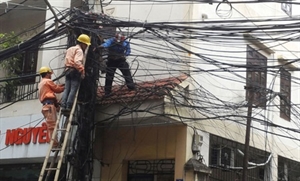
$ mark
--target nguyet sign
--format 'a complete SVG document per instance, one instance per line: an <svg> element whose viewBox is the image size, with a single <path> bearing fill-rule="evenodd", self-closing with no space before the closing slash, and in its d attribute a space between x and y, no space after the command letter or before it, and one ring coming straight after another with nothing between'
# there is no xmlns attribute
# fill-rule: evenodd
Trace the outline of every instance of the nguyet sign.
<svg viewBox="0 0 300 181"><path fill-rule="evenodd" d="M38 143L40 144L45 143L49 143L50 141L49 137L47 133L47 126L45 122L43 122L41 126L24 128L8 129L6 130L6 134L5 145L19 145L23 144L27 145L31 143L35 143L34 144Z"/></svg>
<svg viewBox="0 0 300 181"><path fill-rule="evenodd" d="M12 159L24 160L28 160L28 158L43 158L46 154L49 147L49 142L50 140L47 133L47 128L44 118L43 120L43 116L40 112L39 114L34 114L22 116L8 117L4 117L0 118L0 163L3 163Z"/></svg>

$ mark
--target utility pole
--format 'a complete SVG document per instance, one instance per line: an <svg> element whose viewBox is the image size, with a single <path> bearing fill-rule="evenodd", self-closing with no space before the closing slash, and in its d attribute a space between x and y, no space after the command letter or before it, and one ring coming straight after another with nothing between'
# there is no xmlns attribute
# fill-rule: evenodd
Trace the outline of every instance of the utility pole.
<svg viewBox="0 0 300 181"><path fill-rule="evenodd" d="M242 177L242 181L247 181L247 171L248 165L249 149L250 131L251 126L252 108L253 101L254 95L253 87L251 86L245 86L245 89L249 91L248 104L247 120L246 129L245 143L244 150L243 167Z"/></svg>

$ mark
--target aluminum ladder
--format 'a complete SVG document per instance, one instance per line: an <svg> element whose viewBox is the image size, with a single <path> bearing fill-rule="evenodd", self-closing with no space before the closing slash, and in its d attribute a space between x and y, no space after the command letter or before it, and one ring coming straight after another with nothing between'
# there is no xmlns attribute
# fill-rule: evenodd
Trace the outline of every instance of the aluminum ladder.
<svg viewBox="0 0 300 181"><path fill-rule="evenodd" d="M76 108L78 95L80 87L80 84L79 84L70 113L66 118L64 126L61 128L59 128L60 123L64 116L61 111L60 109L59 113L58 118L56 122L56 125L53 132L48 151L46 156L39 176L39 180L37 181L48 181L51 175L52 171L55 172L55 176L53 181L58 181L61 168L63 160L65 156L65 151L68 143L69 137L69 135L71 131L72 125L71 125ZM54 139L58 132L61 132L61 138L59 141L60 148L53 148ZM86 58L89 47L87 47L85 51L85 55L83 61L83 65L85 65ZM52 160L50 164L48 164L50 156L53 151L55 152ZM57 158L58 160L56 164L56 162Z"/></svg>
<svg viewBox="0 0 300 181"><path fill-rule="evenodd" d="M71 122L72 122L74 113L75 113L79 89L78 87L72 108L68 117L66 117L65 124L63 124L62 128L58 128L61 122L64 118L64 116L60 110L58 118L56 122L56 125L53 132L48 151L46 156L39 176L39 180L37 181L43 181L44 178L46 180L44 181L48 181L50 177L52 171L55 172L55 176L53 181L58 181L59 175L64 157L65 155L65 151L68 143L69 137L70 132L72 127ZM53 148L53 145L55 137L60 131L61 135L61 139L59 141L59 145L61 145L57 148ZM48 164L51 154L51 152L54 152L54 155L50 164Z"/></svg>

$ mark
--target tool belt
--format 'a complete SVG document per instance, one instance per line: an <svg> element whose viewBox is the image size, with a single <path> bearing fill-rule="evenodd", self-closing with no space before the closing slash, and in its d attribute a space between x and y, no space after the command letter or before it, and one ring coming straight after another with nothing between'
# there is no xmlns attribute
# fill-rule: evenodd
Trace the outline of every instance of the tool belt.
<svg viewBox="0 0 300 181"><path fill-rule="evenodd" d="M59 105L57 101L58 100L50 99L46 99L42 102L43 106L46 105L54 105L56 107L60 106Z"/></svg>
<svg viewBox="0 0 300 181"><path fill-rule="evenodd" d="M67 73L71 72L75 70L78 70L74 67L69 66L65 67L65 72Z"/></svg>
<svg viewBox="0 0 300 181"><path fill-rule="evenodd" d="M64 67L67 69L65 70L70 70L68 69L73 70L77 68L70 66L69 66Z"/></svg>

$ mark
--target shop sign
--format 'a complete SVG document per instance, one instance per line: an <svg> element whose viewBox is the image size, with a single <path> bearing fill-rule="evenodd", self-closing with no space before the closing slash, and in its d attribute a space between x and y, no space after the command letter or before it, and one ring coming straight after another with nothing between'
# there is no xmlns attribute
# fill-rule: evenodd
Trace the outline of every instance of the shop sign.
<svg viewBox="0 0 300 181"><path fill-rule="evenodd" d="M49 137L47 133L47 126L45 122L43 122L41 126L37 127L20 128L14 129L7 129L6 132L6 136L5 143L7 146L10 145L20 145L24 144L27 145L31 143L35 143L33 144L40 143L49 143L50 141Z"/></svg>

